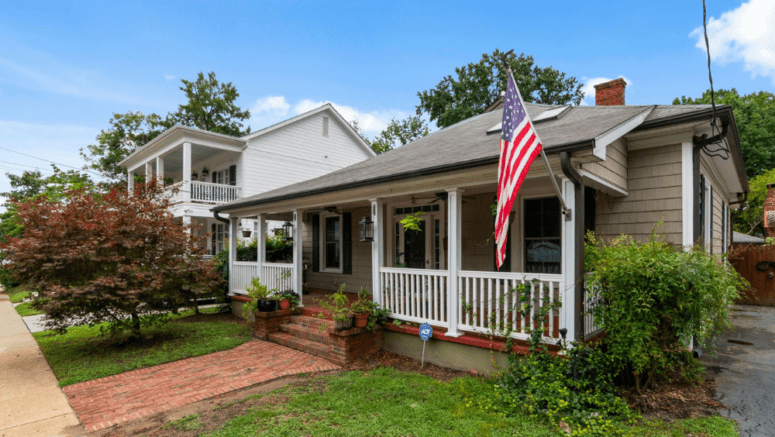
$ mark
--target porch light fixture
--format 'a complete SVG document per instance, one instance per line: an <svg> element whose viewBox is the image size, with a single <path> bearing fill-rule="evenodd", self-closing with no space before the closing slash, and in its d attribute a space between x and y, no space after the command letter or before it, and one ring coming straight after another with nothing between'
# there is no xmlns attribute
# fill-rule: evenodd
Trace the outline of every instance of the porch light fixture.
<svg viewBox="0 0 775 437"><path fill-rule="evenodd" d="M193 173L192 171L191 179L194 180L198 180L198 174L195 170Z"/></svg>
<svg viewBox="0 0 775 437"><path fill-rule="evenodd" d="M372 243L374 240L374 223L367 213L359 222L360 226L360 242L368 242Z"/></svg>
<svg viewBox="0 0 775 437"><path fill-rule="evenodd" d="M293 225L290 221L286 221L283 225L282 228L284 236L284 241L288 242L292 242L293 240Z"/></svg>
<svg viewBox="0 0 775 437"><path fill-rule="evenodd" d="M206 178L209 174L209 171L207 167L204 167L201 172L201 175Z"/></svg>

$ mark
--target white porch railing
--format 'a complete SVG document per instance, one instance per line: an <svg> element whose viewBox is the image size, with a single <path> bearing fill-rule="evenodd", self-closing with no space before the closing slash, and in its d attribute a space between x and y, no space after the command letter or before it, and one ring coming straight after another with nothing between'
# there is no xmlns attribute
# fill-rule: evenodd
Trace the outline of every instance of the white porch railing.
<svg viewBox="0 0 775 437"><path fill-rule="evenodd" d="M601 302L601 298L590 290L588 284L584 293L584 336L587 338L601 331L603 329L596 325L591 310Z"/></svg>
<svg viewBox="0 0 775 437"><path fill-rule="evenodd" d="M239 199L240 195L240 188L236 186L206 182L192 181L191 184L191 200L196 202L219 203L227 203Z"/></svg>
<svg viewBox="0 0 775 437"><path fill-rule="evenodd" d="M529 338L526 330L542 305L551 306L560 301L562 296L561 289L562 275L546 274L459 271L458 276L458 288L461 298L458 303L460 319L458 326L459 330L487 333L499 330L501 321L506 329L510 328L512 337L525 340ZM546 341L558 338L559 309L554 309L549 312L548 320L543 323L544 337ZM520 295L509 291L526 282L531 290L531 302L518 302ZM517 312L518 305L523 305L531 303L529 317L520 316ZM491 326L491 315L495 316L495 326Z"/></svg>
<svg viewBox="0 0 775 437"><path fill-rule="evenodd" d="M262 284L266 285L268 290L276 289L280 291L288 290L293 288L292 280L293 264L289 263L264 263L262 270L261 280Z"/></svg>
<svg viewBox="0 0 775 437"><path fill-rule="evenodd" d="M503 320L511 331L510 336L519 339L528 339L527 329L532 319L542 305L554 306L561 301L563 294L561 290L562 275L546 274L459 271L457 288L460 297L457 301L459 318L457 328L462 331L490 333L490 315L495 314L496 324ZM382 306L391 310L390 317L407 322L422 323L448 328L450 321L447 313L449 272L445 270L435 270L381 267L380 271L381 295ZM544 341L554 343L559 337L559 308L552 309L542 325ZM517 313L519 295L509 291L526 282L531 290L531 309L528 318ZM497 333L500 326L493 326Z"/></svg>
<svg viewBox="0 0 775 437"><path fill-rule="evenodd" d="M192 181L186 184L183 180L167 187L168 190L172 191L173 187L178 189L178 192L171 197L171 201L174 203L184 202L187 198L186 193L190 191L190 199L192 202L215 203L213 204L230 202L240 198L241 191L240 187L229 185L196 181Z"/></svg>
<svg viewBox="0 0 775 437"><path fill-rule="evenodd" d="M231 273L230 271L232 292L242 294L246 293L245 289L250 283L253 278L257 276L257 264L254 262L235 262Z"/></svg>
<svg viewBox="0 0 775 437"><path fill-rule="evenodd" d="M382 267L380 271L382 290L382 307L391 309L391 317L405 321L423 323L444 327L448 326L447 307L447 294L448 274L447 270L435 270L400 268L390 268Z"/></svg>

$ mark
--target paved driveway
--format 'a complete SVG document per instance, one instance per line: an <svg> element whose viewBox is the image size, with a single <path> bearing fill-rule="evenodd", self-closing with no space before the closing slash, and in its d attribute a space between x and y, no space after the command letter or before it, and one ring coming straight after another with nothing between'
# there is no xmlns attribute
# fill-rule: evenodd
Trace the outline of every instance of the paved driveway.
<svg viewBox="0 0 775 437"><path fill-rule="evenodd" d="M702 360L714 376L717 387L716 398L728 407L721 415L739 422L741 436L775 436L775 307L735 306L730 319L734 329L726 333L717 344L718 358L712 358L707 354L703 355Z"/></svg>

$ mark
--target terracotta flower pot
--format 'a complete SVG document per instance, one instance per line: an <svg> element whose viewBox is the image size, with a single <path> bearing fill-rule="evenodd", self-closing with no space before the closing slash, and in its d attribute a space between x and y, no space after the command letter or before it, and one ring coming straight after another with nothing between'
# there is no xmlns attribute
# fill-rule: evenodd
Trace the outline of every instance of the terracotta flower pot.
<svg viewBox="0 0 775 437"><path fill-rule="evenodd" d="M289 299L283 299L279 301L279 306L281 310L286 310L290 308L291 304Z"/></svg>
<svg viewBox="0 0 775 437"><path fill-rule="evenodd" d="M355 328L364 328L368 325L369 313L355 313L354 316L354 324Z"/></svg>

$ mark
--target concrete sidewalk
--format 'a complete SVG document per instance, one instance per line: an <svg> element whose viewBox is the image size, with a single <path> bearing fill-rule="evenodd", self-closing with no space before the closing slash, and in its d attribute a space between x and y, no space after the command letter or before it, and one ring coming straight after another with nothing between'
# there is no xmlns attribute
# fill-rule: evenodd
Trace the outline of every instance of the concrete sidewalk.
<svg viewBox="0 0 775 437"><path fill-rule="evenodd" d="M86 434L65 396L57 384L57 380L34 339L20 316L16 313L7 295L0 293L0 389L0 437L59 436L81 436Z"/></svg>

